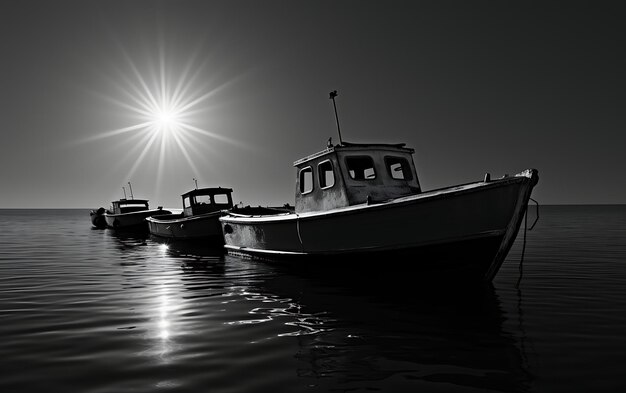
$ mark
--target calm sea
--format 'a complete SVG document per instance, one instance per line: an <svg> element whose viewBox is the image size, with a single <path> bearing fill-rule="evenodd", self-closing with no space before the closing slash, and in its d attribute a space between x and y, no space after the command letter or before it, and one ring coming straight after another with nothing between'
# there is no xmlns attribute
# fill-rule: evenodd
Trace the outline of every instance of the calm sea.
<svg viewBox="0 0 626 393"><path fill-rule="evenodd" d="M313 275L266 263L219 255L200 247L167 246L150 238L117 235L112 230L91 230L88 210L0 210L0 392L237 392L626 392L626 206L544 206L536 227L527 233L520 287L516 289L522 250L522 231L492 286L471 288L441 287L428 289L413 287L408 280L395 286L358 273L337 277L330 271ZM381 269L399 269L390 261L381 261ZM535 215L531 208L528 225Z"/></svg>

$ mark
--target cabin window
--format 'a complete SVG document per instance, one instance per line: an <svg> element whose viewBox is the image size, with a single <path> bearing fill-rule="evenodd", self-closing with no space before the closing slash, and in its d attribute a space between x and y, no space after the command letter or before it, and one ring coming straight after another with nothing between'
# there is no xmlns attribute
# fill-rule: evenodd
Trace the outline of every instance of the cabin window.
<svg viewBox="0 0 626 393"><path fill-rule="evenodd" d="M196 195L195 198L196 204L212 204L212 199L210 195Z"/></svg>
<svg viewBox="0 0 626 393"><path fill-rule="evenodd" d="M374 169L374 163L371 157L367 156L350 156L346 158L346 166L348 171L351 178L357 180L367 180L376 178L376 173Z"/></svg>
<svg viewBox="0 0 626 393"><path fill-rule="evenodd" d="M412 175L409 164L406 158L390 156L386 156L384 160L388 172L393 179L402 180L412 180Z"/></svg>
<svg viewBox="0 0 626 393"><path fill-rule="evenodd" d="M183 199L183 207L189 207L191 204L190 197L188 196L184 196Z"/></svg>
<svg viewBox="0 0 626 393"><path fill-rule="evenodd" d="M145 210L149 210L148 204L144 202L135 202L131 201L119 206L119 212L122 213L127 213Z"/></svg>
<svg viewBox="0 0 626 393"><path fill-rule="evenodd" d="M227 205L229 204L229 200L228 195L224 194L215 194L213 197L214 203L223 205Z"/></svg>
<svg viewBox="0 0 626 393"><path fill-rule="evenodd" d="M318 171L319 183L321 188L329 188L333 186L335 182L333 167L331 162L327 160L328 161L321 162L318 166Z"/></svg>
<svg viewBox="0 0 626 393"><path fill-rule="evenodd" d="M303 194L311 192L313 189L313 171L311 167L306 167L301 170L299 179L300 183L300 192Z"/></svg>

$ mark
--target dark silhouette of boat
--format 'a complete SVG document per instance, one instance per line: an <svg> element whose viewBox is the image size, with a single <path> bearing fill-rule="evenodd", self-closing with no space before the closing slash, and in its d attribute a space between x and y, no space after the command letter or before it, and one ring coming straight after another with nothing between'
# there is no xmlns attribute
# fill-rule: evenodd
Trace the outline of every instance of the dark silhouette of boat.
<svg viewBox="0 0 626 393"><path fill-rule="evenodd" d="M101 229L107 228L106 227L106 221L104 215L106 211L105 207L101 207L97 209L92 209L90 212L90 219L92 224L94 228Z"/></svg>
<svg viewBox="0 0 626 393"><path fill-rule="evenodd" d="M233 208L232 189L219 187L193 189L182 195L183 211L179 213L174 213L154 215L147 218L150 234L161 238L183 240L200 240L222 245L223 241L222 229L218 219L224 211Z"/></svg>
<svg viewBox="0 0 626 393"><path fill-rule="evenodd" d="M160 205L157 209L150 209L148 200L142 199L123 199L113 201L111 208L103 213L104 218L106 222L106 226L118 230L135 230L148 231L148 225L145 219L153 215L172 213L168 210L164 210Z"/></svg>

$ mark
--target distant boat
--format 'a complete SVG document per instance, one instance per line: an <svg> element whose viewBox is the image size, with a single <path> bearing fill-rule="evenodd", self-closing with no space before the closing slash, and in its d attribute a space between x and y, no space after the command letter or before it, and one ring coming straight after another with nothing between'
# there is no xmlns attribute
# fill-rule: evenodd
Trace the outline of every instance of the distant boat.
<svg viewBox="0 0 626 393"><path fill-rule="evenodd" d="M92 209L90 212L90 217L93 227L100 229L104 229L107 226L104 214L106 212L106 208L101 207L97 209Z"/></svg>
<svg viewBox="0 0 626 393"><path fill-rule="evenodd" d="M106 222L106 226L118 230L135 230L148 231L148 225L145 219L153 215L172 213L168 210L164 210L160 205L157 209L149 209L149 200L141 199L127 199L123 198L112 202L111 208L102 214Z"/></svg>
<svg viewBox="0 0 626 393"><path fill-rule="evenodd" d="M487 174L483 180L429 191L422 190L412 156L414 150L402 144L360 144L342 142L334 146L329 143L326 149L296 161L295 212L279 212L253 208L248 211L244 208L229 212L220 218L227 252L261 259L297 262L306 260L320 265L331 260L330 269L356 260L356 267L372 260L384 268L391 260L401 267L397 274L414 274L416 278L460 276L469 279L491 281L497 273L517 235L533 189L538 181L538 170L528 169L515 175L492 179Z"/></svg>
<svg viewBox="0 0 626 393"><path fill-rule="evenodd" d="M173 213L154 215L146 218L151 235L169 239L190 240L200 240L223 245L223 237L219 217L227 210L233 208L232 189L219 187L195 189L182 195L183 211L177 215Z"/></svg>

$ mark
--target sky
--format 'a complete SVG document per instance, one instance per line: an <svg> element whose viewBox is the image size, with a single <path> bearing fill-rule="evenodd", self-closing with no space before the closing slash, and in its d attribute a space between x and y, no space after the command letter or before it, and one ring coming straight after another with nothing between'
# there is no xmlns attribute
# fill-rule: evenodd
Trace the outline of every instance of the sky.
<svg viewBox="0 0 626 393"><path fill-rule="evenodd" d="M151 207L181 208L181 194L196 187L232 187L235 201L253 205L274 205L294 202L296 174L293 161L324 149L328 138L339 141L330 91L337 90L336 105L344 142L404 143L415 150L414 159L423 190L480 180L488 171L493 178L535 167L541 176L532 196L541 204L626 204L626 15L617 1L345 1L232 1L3 0L0 4L0 208L98 208L126 195L150 200Z"/></svg>

